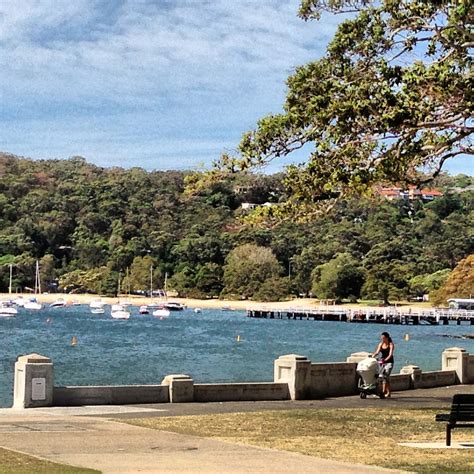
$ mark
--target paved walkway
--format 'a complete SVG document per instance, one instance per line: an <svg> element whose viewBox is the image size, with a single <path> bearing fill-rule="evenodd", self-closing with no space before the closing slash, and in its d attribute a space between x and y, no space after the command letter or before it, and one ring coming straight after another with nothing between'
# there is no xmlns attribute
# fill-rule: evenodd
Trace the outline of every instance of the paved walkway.
<svg viewBox="0 0 474 474"><path fill-rule="evenodd" d="M361 407L377 406L394 407L429 407L447 409L454 392L474 393L474 385L394 393L392 400L371 399L362 400L358 397L346 397L316 401L286 402L264 402L189 404L166 404L154 405L47 408L27 410L0 409L0 446L33 455L56 462L97 469L105 473L191 473L293 473L368 473L401 472L374 467L331 461L293 453L264 449L209 439L154 430L123 424L116 418L161 416L265 410L270 409L286 410L298 408Z"/></svg>
<svg viewBox="0 0 474 474"><path fill-rule="evenodd" d="M8 417L8 423L4 422L2 414L2 431L0 435L0 445L56 462L97 469L105 473L247 473L352 473L357 472L370 473L397 472L364 466L358 466L296 454L266 449L262 449L208 439L142 428L100 418L76 416L37 415L33 417L17 416Z"/></svg>

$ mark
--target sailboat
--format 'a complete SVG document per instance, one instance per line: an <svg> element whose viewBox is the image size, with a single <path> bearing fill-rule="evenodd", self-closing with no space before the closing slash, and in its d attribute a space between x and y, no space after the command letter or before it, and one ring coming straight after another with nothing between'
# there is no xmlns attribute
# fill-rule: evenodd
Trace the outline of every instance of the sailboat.
<svg viewBox="0 0 474 474"><path fill-rule="evenodd" d="M37 259L36 263L35 282L34 294L40 294L41 292L41 283L39 266L39 262ZM42 304L38 302L37 302L36 298L31 299L25 303L23 307L26 309L33 310L41 310L42 308Z"/></svg>
<svg viewBox="0 0 474 474"><path fill-rule="evenodd" d="M166 308L165 309L164 304L159 304L153 303L153 266L150 266L150 294L151 302L148 306L149 308L154 309L153 313L153 316L157 317L164 318L168 317L170 315L170 311ZM166 280L166 274L165 276L165 282Z"/></svg>
<svg viewBox="0 0 474 474"><path fill-rule="evenodd" d="M12 307L12 306L15 302L10 300L9 302L4 302L0 301L0 317L9 317L14 316L18 313L17 309ZM12 291L12 278L13 266L11 263L9 266L9 294L11 297Z"/></svg>
<svg viewBox="0 0 474 474"><path fill-rule="evenodd" d="M167 273L165 273L164 292L165 302L163 306L168 310L171 311L181 311L187 308L186 307L186 306L178 302L170 301L168 301L167 286Z"/></svg>

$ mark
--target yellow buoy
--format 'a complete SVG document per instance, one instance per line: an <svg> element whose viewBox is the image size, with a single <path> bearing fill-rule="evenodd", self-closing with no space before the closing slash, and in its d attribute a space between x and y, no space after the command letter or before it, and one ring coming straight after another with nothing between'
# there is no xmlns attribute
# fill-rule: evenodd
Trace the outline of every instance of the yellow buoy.
<svg viewBox="0 0 474 474"><path fill-rule="evenodd" d="M74 336L71 339L71 343L69 344L73 347L77 345L77 338L78 337Z"/></svg>
<svg viewBox="0 0 474 474"><path fill-rule="evenodd" d="M409 341L410 339L410 338L409 334L405 334L404 339L405 341Z"/></svg>

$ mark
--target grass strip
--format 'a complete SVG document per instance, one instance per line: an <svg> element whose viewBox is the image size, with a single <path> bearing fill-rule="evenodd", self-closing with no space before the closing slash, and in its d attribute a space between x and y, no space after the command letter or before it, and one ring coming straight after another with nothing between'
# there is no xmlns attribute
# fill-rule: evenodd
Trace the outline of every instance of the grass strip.
<svg viewBox="0 0 474 474"><path fill-rule="evenodd" d="M3 474L37 474L41 473L48 474L86 474L99 473L100 471L61 464L43 460L21 453L3 448L0 448L0 472Z"/></svg>
<svg viewBox="0 0 474 474"><path fill-rule="evenodd" d="M122 421L133 425L270 448L295 452L328 459L386 467L424 473L442 472L459 473L474 473L474 460L473 451L469 449L422 449L400 446L398 442L445 442L445 424L433 421L438 410L426 409L312 409L192 416L137 419ZM473 431L460 429L453 432L453 441L473 440Z"/></svg>

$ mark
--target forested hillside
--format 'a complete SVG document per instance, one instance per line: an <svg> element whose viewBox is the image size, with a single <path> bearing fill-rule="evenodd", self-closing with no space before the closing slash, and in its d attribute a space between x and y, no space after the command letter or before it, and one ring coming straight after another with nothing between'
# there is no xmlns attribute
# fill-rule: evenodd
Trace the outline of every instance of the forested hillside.
<svg viewBox="0 0 474 474"><path fill-rule="evenodd" d="M185 192L185 172L147 172L141 169L99 168L79 157L63 160L34 161L0 153L0 291L8 291L9 265L13 264L13 288L21 290L34 284L35 261L39 259L44 290L84 291L115 294L120 279L123 291L139 292L149 290L150 267L154 267L153 278L155 289L163 286L164 274L168 274L168 287L178 291L180 295L202 297L225 296L271 300L301 294L334 299L352 298L388 299L419 296L442 287L454 268L473 252L473 192L462 189L472 184L472 178L442 176L437 184L445 195L429 203L400 200L392 203L381 197L341 202L331 212L304 224L287 222L272 228L255 228L241 225L242 202L256 203L277 202L283 197L281 175L245 175L235 184L217 184L196 196L190 197ZM463 284L465 293L474 285L468 269Z"/></svg>

